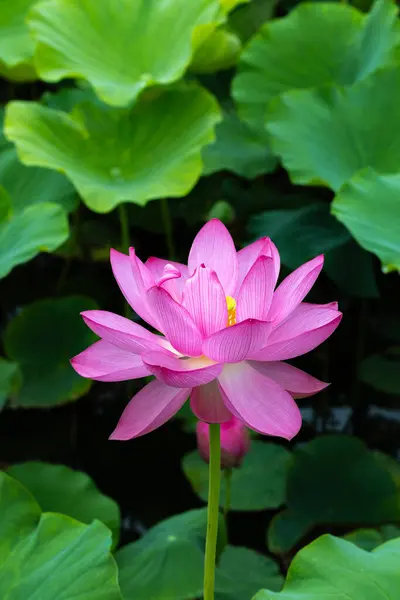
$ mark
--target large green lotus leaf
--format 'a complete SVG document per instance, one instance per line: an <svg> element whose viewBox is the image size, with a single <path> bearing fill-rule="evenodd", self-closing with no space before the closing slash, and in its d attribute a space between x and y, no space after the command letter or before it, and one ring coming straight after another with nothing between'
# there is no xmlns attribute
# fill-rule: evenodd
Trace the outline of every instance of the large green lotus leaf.
<svg viewBox="0 0 400 600"><path fill-rule="evenodd" d="M124 547L116 553L116 558L119 569L119 579L122 592L125 600L187 600L201 595L203 586L203 568L207 513L206 509L188 511L168 519L156 525L138 541Z"/></svg>
<svg viewBox="0 0 400 600"><path fill-rule="evenodd" d="M214 27L226 17L219 0L201 0L194 2L182 0L123 0L104 2L93 0L84 0L78 3L67 0L43 0L32 9L28 21L33 35L37 42L35 62L40 77L46 81L53 82L72 77L84 79L90 82L101 99L108 104L115 106L126 106L136 98L140 92L148 86L171 83L181 78L191 60L193 51L193 34L196 27L203 26Z"/></svg>
<svg viewBox="0 0 400 600"><path fill-rule="evenodd" d="M10 197L4 188L0 186L0 278L5 276L16 266L28 261L41 252L50 252L58 248L68 239L69 231L68 219L64 210L58 204L44 203L28 206L18 212L14 213Z"/></svg>
<svg viewBox="0 0 400 600"><path fill-rule="evenodd" d="M20 484L1 471L0 474L0 563L3 567L5 561L22 539L29 535L39 522L41 514L41 510L38 504L31 494ZM2 569L0 569L0 588L1 590L2 573Z"/></svg>
<svg viewBox="0 0 400 600"><path fill-rule="evenodd" d="M241 467L232 471L231 486L231 510L247 511L277 508L285 501L287 474L291 459L291 455L284 447L271 443L265 443L257 440L252 442L251 449L244 459ZM190 482L195 493L203 500L207 502L208 478L208 466L200 457L197 450L184 456L182 465L185 475ZM225 499L225 481L222 477L220 503L224 507Z"/></svg>
<svg viewBox="0 0 400 600"><path fill-rule="evenodd" d="M253 600L271 600L277 598L281 600L302 600L314 598L321 600L398 600L400 585L400 571L398 567L400 559L400 539L389 541L370 552L365 551L348 541L325 534L301 550L296 556L291 564L283 590L279 593L262 589Z"/></svg>
<svg viewBox="0 0 400 600"><path fill-rule="evenodd" d="M92 343L96 338L85 326L80 316L80 311L97 308L94 300L81 296L73 296L57 299L41 300L28 306L8 324L4 337L5 350L9 358L19 363L22 372L23 382L13 405L28 407L47 407L75 400L87 392L91 382L77 375L68 360Z"/></svg>
<svg viewBox="0 0 400 600"><path fill-rule="evenodd" d="M374 455L360 440L350 437L332 435L318 438L295 450L287 481L287 509L279 518L278 522L272 523L268 534L270 545L276 551L285 552L300 539L300 534L317 525L345 524L376 525L399 520L400 510L395 482L388 471L376 461Z"/></svg>
<svg viewBox="0 0 400 600"><path fill-rule="evenodd" d="M305 89L330 83L346 85L365 77L376 69L393 61L399 43L396 5L393 0L377 0L370 14L365 17L354 7L332 3L304 3L297 6L288 16L266 23L250 43L242 55L238 74L234 81L233 92L242 118L253 123L262 124L269 101L274 97L292 89Z"/></svg>
<svg viewBox="0 0 400 600"><path fill-rule="evenodd" d="M77 196L72 184L61 174L51 170L34 167L28 167L22 164L18 157L14 146L3 135L4 111L0 110L0 183L10 195L14 214L31 205L41 203L49 203L60 204L67 212L71 212L77 207Z"/></svg>
<svg viewBox="0 0 400 600"><path fill-rule="evenodd" d="M74 188L68 179L60 173L46 169L34 167L28 167L22 164L18 158L15 148L11 147L0 152L0 183L8 192L12 200L13 209L16 213L36 204L50 203L56 205L60 205L66 212L72 212L77 206L77 195Z"/></svg>
<svg viewBox="0 0 400 600"><path fill-rule="evenodd" d="M357 174L341 188L336 196L332 205L332 212L350 231L361 246L378 256L382 263L385 271L400 270L400 174L384 175L378 173L370 168ZM400 141L392 151L400 158ZM381 138L380 127L376 133L380 144ZM381 164L381 169L385 171L385 165ZM391 141L395 144L395 138Z"/></svg>
<svg viewBox="0 0 400 600"><path fill-rule="evenodd" d="M11 466L8 470L8 474L25 486L32 494L44 512L55 512L67 515L83 523L89 524L95 519L102 521L113 532L115 541L118 541L120 525L120 513L119 508L115 501L100 492L92 480L86 473L74 470L64 465L54 465L41 462L28 462Z"/></svg>
<svg viewBox="0 0 400 600"><path fill-rule="evenodd" d="M202 172L201 148L214 140L214 126L220 119L218 106L210 94L195 84L188 84L164 91L157 91L152 98L142 99L132 110L113 109L88 102L77 106L72 115L29 102L13 102L8 105L6 113L5 130L8 138L15 142L20 158L25 164L45 167L65 172L89 207L97 212L108 212L121 202L132 202L143 206L150 199L168 196L185 196L194 185Z"/></svg>
<svg viewBox="0 0 400 600"><path fill-rule="evenodd" d="M204 40L198 44L190 66L190 71L200 74L212 73L221 70L226 70L236 65L242 46L240 39L233 33L220 28L212 30L210 35L206 36Z"/></svg>
<svg viewBox="0 0 400 600"><path fill-rule="evenodd" d="M4 358L0 358L0 410L3 408L10 396L14 394L17 390L20 384L20 374L19 367L17 363L6 360Z"/></svg>
<svg viewBox="0 0 400 600"><path fill-rule="evenodd" d="M225 113L222 122L216 126L216 139L214 143L205 147L203 151L204 175L208 175L223 170L228 170L246 178L252 179L263 173L269 173L273 171L277 162L275 157L271 155L268 143L267 135L263 129L250 128L247 124L240 120L235 113Z"/></svg>
<svg viewBox="0 0 400 600"><path fill-rule="evenodd" d="M285 93L271 103L267 118L267 128L272 137L271 144L272 149L281 159L293 182L300 184L325 184L336 191L359 170L370 166L380 173L394 173L398 171L400 160L400 137L396 134L400 127L400 116L397 99L400 94L400 68L382 70L351 86L344 88L333 86L326 86L312 90L298 90ZM368 115L368 125L366 125L366 115Z"/></svg>
<svg viewBox="0 0 400 600"><path fill-rule="evenodd" d="M95 520L89 527L63 515L48 513L41 514L39 506L28 491L18 482L4 473L0 473L0 597L9 600L68 600L79 597L88 600L122 600L117 580L117 571L115 563L110 553L111 541L111 532L101 523Z"/></svg>
<svg viewBox="0 0 400 600"><path fill-rule="evenodd" d="M219 562L216 578L216 585L215 596L216 600L249 600L262 587L277 591L282 588L283 578L279 571L278 564L272 559L245 547L227 546L222 555Z"/></svg>
<svg viewBox="0 0 400 600"><path fill-rule="evenodd" d="M38 0L1 0L0 5L0 71L1 75L17 81L27 81L36 79L36 74L33 67L34 41L31 36L25 20L31 8Z"/></svg>
<svg viewBox="0 0 400 600"><path fill-rule="evenodd" d="M358 367L358 376L361 381L379 391L396 395L400 394L400 350L398 347L396 353L378 354L371 355L362 360Z"/></svg>

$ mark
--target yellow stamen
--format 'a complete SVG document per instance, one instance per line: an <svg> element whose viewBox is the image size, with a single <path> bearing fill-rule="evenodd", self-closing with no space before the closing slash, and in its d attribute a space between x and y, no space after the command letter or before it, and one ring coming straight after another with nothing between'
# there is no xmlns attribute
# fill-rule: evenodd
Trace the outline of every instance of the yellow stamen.
<svg viewBox="0 0 400 600"><path fill-rule="evenodd" d="M228 313L228 321L227 326L231 326L236 324L236 302L234 298L230 296L227 296L226 298Z"/></svg>

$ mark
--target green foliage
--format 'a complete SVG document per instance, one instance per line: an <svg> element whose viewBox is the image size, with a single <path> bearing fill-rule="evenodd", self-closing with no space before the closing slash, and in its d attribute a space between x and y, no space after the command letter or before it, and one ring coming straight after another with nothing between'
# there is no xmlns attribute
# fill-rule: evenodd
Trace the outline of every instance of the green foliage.
<svg viewBox="0 0 400 600"><path fill-rule="evenodd" d="M228 19L230 28L240 37L243 42L246 42L259 30L260 26L272 17L276 4L276 0L251 0L251 1L243 5L231 14Z"/></svg>
<svg viewBox="0 0 400 600"><path fill-rule="evenodd" d="M332 206L332 212L349 230L362 247L377 255L380 259L386 272L393 270L400 270L400 221L396 217L399 211L400 185L400 173L389 175L382 175L370 169L356 175L343 186L337 195Z"/></svg>
<svg viewBox="0 0 400 600"><path fill-rule="evenodd" d="M67 216L61 206L51 203L32 204L14 213L11 200L6 191L0 185L0 278L5 276L16 266L28 261L41 252L50 252L61 246L68 238L69 230Z"/></svg>
<svg viewBox="0 0 400 600"><path fill-rule="evenodd" d="M62 513L83 523L89 524L95 519L102 521L114 534L115 543L118 542L120 523L120 514L118 506L112 499L102 494L88 475L80 471L76 471L63 465L55 465L39 462L27 462L11 466L8 470L8 474L21 483L33 495L40 506L42 511Z"/></svg>
<svg viewBox="0 0 400 600"><path fill-rule="evenodd" d="M356 82L380 67L391 63L399 43L396 18L398 9L393 1L379 0L370 14L365 17L356 9L348 5L342 6L336 3L300 3L287 17L266 23L251 41L242 55L238 75L234 82L233 93L243 119L254 124L263 124L267 106L271 99L291 90L311 88L325 84L349 85Z"/></svg>
<svg viewBox="0 0 400 600"><path fill-rule="evenodd" d="M96 308L95 302L86 297L72 296L59 299L37 301L27 307L9 323L4 336L5 349L8 357L19 364L22 375L22 385L14 400L14 406L33 407L48 407L75 400L88 391L91 382L78 376L69 363L69 359L95 341L95 337L84 324L79 315L80 311Z"/></svg>
<svg viewBox="0 0 400 600"><path fill-rule="evenodd" d="M389 472L376 460L372 452L358 439L345 436L331 436L318 438L295 450L288 474L287 483L286 510L279 514L272 520L268 533L268 545L273 552L285 552L291 549L313 526L334 524L349 525L378 525L400 519L400 505L395 483ZM368 502L364 501L368 496Z"/></svg>
<svg viewBox="0 0 400 600"><path fill-rule="evenodd" d="M36 74L33 65L34 42L29 33L28 27L26 23L26 18L31 7L33 7L37 0L15 0L8 2L3 0L1 3L0 18L0 74L16 81L32 80L36 79Z"/></svg>
<svg viewBox="0 0 400 600"><path fill-rule="evenodd" d="M203 89L193 84L188 84L164 91L158 91L129 110L113 109L90 103L78 104L70 114L47 108L36 103L16 102L8 104L5 127L7 137L16 143L19 155L25 164L63 170L75 186L89 208L98 212L108 212L121 202L133 202L142 206L150 199L166 196L183 196L191 189L199 177L202 169L201 148L214 139L213 127L219 119L219 111L213 98Z"/></svg>
<svg viewBox="0 0 400 600"><path fill-rule="evenodd" d="M95 340L78 314L97 305L83 293L106 299L102 308L122 313L109 284L108 248L134 246L143 260L151 254L185 261L189 244L202 222L218 217L229 226L238 246L268 235L280 249L282 276L318 254L325 253L325 272L313 292L316 303L339 298L349 347L334 356L335 342L320 357L321 377L333 380L332 391L324 397L357 403L361 415L364 399L351 375L374 390L396 396L400 393L396 276L379 274L378 259L384 273L400 270L400 27L395 0L350 3L261 0L0 0L0 73L3 77L0 143L0 263L3 355L0 359L0 407L51 408L78 399L92 384L75 373L68 361ZM256 439L242 466L232 473L231 510L265 512L246 516L249 522L268 523L268 549L282 556L281 564L248 548L227 545L227 534L221 514L215 600L290 599L399 600L400 466L392 457L369 449L356 437L319 437L292 450ZM116 551L119 573L110 552L119 540L120 514L116 502L101 493L87 474L61 465L27 462L0 473L0 597L5 600L184 600L202 597L206 509L185 512L154 525L140 539ZM208 468L196 451L185 456L181 468L198 498L207 500ZM321 531L334 532L347 539L324 536L300 551L291 563L283 590L283 573L295 548ZM186 432L192 436L196 420L187 404L179 413ZM349 322L359 309L357 298L374 298L372 321L365 301L356 326ZM236 515L228 516L230 539L236 540ZM122 238L119 211L111 212L125 202ZM9 417L29 419L30 411L18 411ZM224 507L227 493L223 480L220 503ZM124 382L119 387L128 398L132 391ZM161 514L166 514L164 493L160 495ZM382 338L395 346L383 351ZM373 447L382 447L374 430ZM57 254L35 259L40 252Z"/></svg>
<svg viewBox="0 0 400 600"><path fill-rule="evenodd" d="M257 239L268 234L279 249L282 262L290 268L295 269L303 263L320 254L328 252L333 249L346 244L350 238L348 231L337 222L329 213L328 204L316 203L318 204L308 204L297 209L289 210L272 210L256 215L250 219L248 229L252 238Z"/></svg>
<svg viewBox="0 0 400 600"><path fill-rule="evenodd" d="M374 549L378 546L391 539L400 538L400 528L394 525L385 525L377 529L359 529L349 533L344 536L346 540L350 541L359 547L365 550L370 551Z"/></svg>
<svg viewBox="0 0 400 600"><path fill-rule="evenodd" d="M203 151L204 169L204 176L223 170L228 170L251 180L261 174L273 171L276 165L276 160L271 154L268 146L267 135L263 129L257 130L251 128L233 113L225 113L222 122L216 126L216 139L214 143L207 146Z"/></svg>
<svg viewBox="0 0 400 600"><path fill-rule="evenodd" d="M117 581L117 572L114 560L109 553L111 542L111 534L102 523L95 521L90 525L84 525L66 516L50 513L41 513L39 506L26 489L19 483L4 473L0 473L0 556L1 560L0 587L0 597L12 600L34 600L39 590L41 600L57 600L81 596L88 600L122 600Z"/></svg>
<svg viewBox="0 0 400 600"><path fill-rule="evenodd" d="M205 38L197 47L190 66L190 70L196 73L212 73L216 71L227 69L234 66L236 63L242 48L240 40L236 35L223 29L215 29L212 33Z"/></svg>
<svg viewBox="0 0 400 600"><path fill-rule="evenodd" d="M276 597L285 600L301 600L305 598L314 597L320 600L340 600L344 598L348 600L397 600L400 583L400 574L397 567L400 556L400 539L390 541L380 546L370 553L359 548L350 542L328 535L324 535L303 549L298 553L290 566L288 576L282 592L278 593L262 590L256 595L254 600L271 600Z"/></svg>
<svg viewBox="0 0 400 600"><path fill-rule="evenodd" d="M136 99L140 92L150 86L171 83L181 78L189 65L193 54L193 38L198 46L226 16L218 0L202 0L189 4L184 0L169 0L161 3L157 0L120 0L112 3L93 0L72 4L67 0L46 0L38 3L30 13L29 25L37 42L35 61L40 77L46 81L57 82L64 78L76 77L89 81L98 95L105 103L115 106L126 106ZM103 53L106 40L107 52ZM197 37L193 36L197 27Z"/></svg>
<svg viewBox="0 0 400 600"><path fill-rule="evenodd" d="M262 587L268 587L268 589L279 591L282 587L283 579L279 572L277 563L272 559L247 548L231 546L227 546L222 555L219 564L216 581L216 592L215 596L216 600L247 600L253 597L256 592Z"/></svg>
<svg viewBox="0 0 400 600"><path fill-rule="evenodd" d="M185 600L190 597L196 597L202 594L204 550L207 515L206 509L190 511L168 519L155 526L140 540L126 546L117 552L116 558L119 569L119 579L122 592L125 600L178 600Z"/></svg>
<svg viewBox="0 0 400 600"><path fill-rule="evenodd" d="M252 442L252 446L239 469L234 469L232 473L231 490L231 509L245 511L279 508L285 500L287 473L291 459L290 453L284 447L271 443L267 444L257 440ZM208 480L208 466L200 457L197 451L185 455L182 465L185 474L196 494L205 501L207 500ZM225 500L225 483L222 479L221 486L221 495L220 502L223 507Z"/></svg>
<svg viewBox="0 0 400 600"><path fill-rule="evenodd" d="M264 236L269 235L279 249L282 262L291 269L295 269L305 262L320 254L325 254L325 270L331 279L348 294L363 297L375 297L379 294L374 277L372 256L366 252L352 240L350 234L329 212L329 204L317 203L305 205L295 209L287 210L271 210L255 215L249 219L248 230L252 240ZM347 269L342 269L345 263Z"/></svg>
<svg viewBox="0 0 400 600"><path fill-rule="evenodd" d="M305 184L325 184L336 191L359 170L371 166L379 172L388 173L397 171L400 158L400 139L397 135L400 119L397 109L396 97L400 90L400 69L383 70L349 87L327 86L309 90L299 90L287 92L271 104L267 117L267 128L272 137L271 142L273 151L280 156L294 183ZM368 127L365 126L365 117L368 113Z"/></svg>

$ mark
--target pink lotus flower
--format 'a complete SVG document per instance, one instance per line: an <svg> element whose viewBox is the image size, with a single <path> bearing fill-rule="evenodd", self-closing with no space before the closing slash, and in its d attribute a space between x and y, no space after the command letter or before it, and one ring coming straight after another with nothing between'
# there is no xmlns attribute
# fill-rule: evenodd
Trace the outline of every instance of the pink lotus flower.
<svg viewBox="0 0 400 600"><path fill-rule="evenodd" d="M228 468L239 467L244 457L248 453L250 446L250 439L249 432L241 420L232 415L229 420L221 424L220 438L221 444L221 468ZM199 420L196 427L197 444L200 455L205 462L209 463L209 424Z"/></svg>
<svg viewBox="0 0 400 600"><path fill-rule="evenodd" d="M133 397L123 413L111 439L125 440L151 432L169 420L182 406L189 396L193 412L200 420L211 423L225 423L234 415L250 428L261 433L291 439L301 428L301 414L293 398L313 395L328 385L282 361L296 357L312 350L330 336L342 319L336 303L317 305L302 302L314 283L323 266L323 256L319 256L301 266L286 278L275 290L280 268L279 252L269 238L262 238L236 253L230 233L220 221L213 219L202 228L194 240L187 265L150 257L144 264L131 248L129 256L111 249L111 263L114 275L123 294L135 312L145 321L164 335L158 335L123 317L106 311L93 310L82 313L85 322L101 339L71 360L73 367L83 377L106 382L127 380L152 375L156 377Z"/></svg>

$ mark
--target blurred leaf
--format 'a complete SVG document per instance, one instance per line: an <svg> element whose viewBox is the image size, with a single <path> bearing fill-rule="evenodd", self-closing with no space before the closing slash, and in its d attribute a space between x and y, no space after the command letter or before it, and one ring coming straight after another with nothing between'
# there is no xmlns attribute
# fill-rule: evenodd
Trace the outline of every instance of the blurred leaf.
<svg viewBox="0 0 400 600"><path fill-rule="evenodd" d="M400 462L391 456L381 451L375 450L373 453L375 459L378 463L382 467L390 474L396 486L398 493L400 503Z"/></svg>
<svg viewBox="0 0 400 600"><path fill-rule="evenodd" d="M241 56L238 74L233 83L233 94L238 105L240 116L248 122L262 124L268 103L272 98L290 90L303 89L333 83L344 85L352 84L380 67L393 62L396 47L399 43L397 24L397 7L393 0L377 0L371 13L367 17L351 6L334 3L301 3L286 17L266 23L251 41ZM362 111L359 118L366 114Z"/></svg>
<svg viewBox="0 0 400 600"><path fill-rule="evenodd" d="M400 510L395 483L389 473L376 461L373 453L358 439L345 436L330 435L318 438L295 450L287 481L287 511L285 511L285 527L274 526L272 532L274 550L284 552L290 549L290 543L296 543L299 537L296 532L318 525L341 524L379 525L386 522L395 521L400 518Z"/></svg>
<svg viewBox="0 0 400 600"><path fill-rule="evenodd" d="M333 281L345 292L349 295L364 298L375 298L379 297L379 291L376 280L373 255L361 248L355 240L351 239L347 243L330 250L325 257L324 270Z"/></svg>
<svg viewBox="0 0 400 600"><path fill-rule="evenodd" d="M0 473L0 560L1 566L0 597L12 600L55 600L80 597L86 600L122 600L118 585L116 565L110 554L111 534L101 522L94 521L89 527L63 515L48 513L41 514L38 504L22 485L4 473Z"/></svg>
<svg viewBox="0 0 400 600"><path fill-rule="evenodd" d="M275 169L277 161L269 149L267 135L263 129L251 128L243 122L233 113L225 113L222 122L216 126L216 139L214 143L205 147L203 151L204 169L204 176L223 170L228 170L246 178L252 179L263 173L270 173Z"/></svg>
<svg viewBox="0 0 400 600"><path fill-rule="evenodd" d="M72 112L74 108L77 104L90 103L100 106L103 104L94 93L93 89L83 85L85 82L80 81L81 87L62 87L53 92L46 91L40 98L40 102L47 107L65 112Z"/></svg>
<svg viewBox="0 0 400 600"><path fill-rule="evenodd" d="M325 534L301 550L296 556L290 566L287 578L282 592L278 593L262 590L252 600L271 600L277 598L283 600L301 600L311 598L315 598L319 600L376 600L397 600L400 583L400 572L398 568L400 557L400 539L389 541L370 553L365 551L348 541Z"/></svg>
<svg viewBox="0 0 400 600"><path fill-rule="evenodd" d="M292 210L272 210L254 216L249 220L248 230L252 238L257 239L263 236L270 236L278 248L282 262L291 269L295 269L303 263L320 254L342 245L350 239L348 231L335 220L329 213L329 205L320 203L318 204L311 204Z"/></svg>
<svg viewBox="0 0 400 600"><path fill-rule="evenodd" d="M216 578L216 587L215 596L216 600L247 600L253 597L256 592L262 587L277 591L281 589L283 584L283 578L279 571L277 563L272 559L245 547L227 546L221 557L217 571Z"/></svg>
<svg viewBox="0 0 400 600"><path fill-rule="evenodd" d="M344 539L351 542L360 548L367 551L371 551L378 546L383 543L382 535L380 534L378 530L372 529L359 529L349 533L344 536Z"/></svg>
<svg viewBox="0 0 400 600"><path fill-rule="evenodd" d="M12 393L16 391L20 382L20 376L18 364L14 362L8 361L3 358L0 358L0 411L3 407Z"/></svg>
<svg viewBox="0 0 400 600"><path fill-rule="evenodd" d="M28 165L35 165L63 171L75 186L89 208L98 212L108 212L120 203L125 201L143 205L150 199L168 196L185 196L194 185L202 171L201 148L215 139L213 129L220 117L216 102L205 90L194 84L183 84L172 89L157 92L155 97L140 102L130 110L114 109L88 103L76 106L71 115L30 102L12 102L7 106L5 132L8 138L15 142L21 160Z"/></svg>
<svg viewBox="0 0 400 600"><path fill-rule="evenodd" d="M28 306L10 322L6 329L4 337L5 351L9 358L19 363L22 372L23 382L14 403L15 406L31 407L47 407L75 400L87 392L91 384L89 380L84 379L75 373L69 362L71 358L95 341L95 337L84 324L80 316L80 311L97 308L94 300L81 296L72 296L59 299L40 300Z"/></svg>
<svg viewBox="0 0 400 600"><path fill-rule="evenodd" d="M325 184L336 191L358 171L366 167L371 167L382 173L397 172L400 164L400 138L397 134L400 127L400 114L398 107L397 98L400 94L400 68L382 70L351 86L342 88L327 86L311 90L299 90L288 92L272 102L267 117L267 128L271 136L270 142L273 152L280 157L293 182L299 184ZM365 241L358 228L358 234L364 245ZM364 116L368 114L368 127Z"/></svg>
<svg viewBox="0 0 400 600"><path fill-rule="evenodd" d="M370 551L382 544L386 541L397 538L400 538L400 528L393 525L387 525L377 529L359 529L351 532L345 535L344 538L366 551Z"/></svg>
<svg viewBox="0 0 400 600"><path fill-rule="evenodd" d="M277 2L277 0L251 0L250 2L240 7L230 15L228 20L230 28L240 37L243 42L247 42L259 29L264 22L272 18Z"/></svg>
<svg viewBox="0 0 400 600"><path fill-rule="evenodd" d="M30 9L38 0L4 0L1 2L0 19L0 71L1 75L17 81L27 81L36 79L36 75L32 62L34 50L34 41L30 35L28 27L25 21Z"/></svg>
<svg viewBox="0 0 400 600"><path fill-rule="evenodd" d="M400 270L400 174L388 175L381 175L371 169L356 174L356 175L341 188L336 196L332 205L332 212L349 230L362 247L378 256L382 263L385 271ZM378 138L381 130L377 129ZM400 143L399 145L399 159L400 157Z"/></svg>
<svg viewBox="0 0 400 600"><path fill-rule="evenodd" d="M231 482L231 509L245 511L269 509L279 507L285 500L287 473L291 458L291 454L282 446L271 443L265 443L257 440L252 442L251 449L244 459L241 467L233 470ZM184 456L182 465L185 475L190 482L195 493L203 500L207 502L208 478L208 466L200 457L197 450ZM225 499L225 481L222 477L220 504L224 507Z"/></svg>
<svg viewBox="0 0 400 600"><path fill-rule="evenodd" d="M171 0L161 3L157 0L121 0L117 3L101 2L94 0L71 4L68 0L52 0L38 3L30 13L29 24L33 34L38 43L35 55L35 63L41 78L49 82L57 82L64 78L76 78L88 80L98 95L105 103L115 106L128 106L146 87L174 82L182 77L192 57L192 37L196 26L215 26L225 19L219 0L203 0L189 3L185 0ZM105 42L107 47L106 56L103 51Z"/></svg>
<svg viewBox="0 0 400 600"><path fill-rule="evenodd" d="M173 517L159 523L149 531L138 541L124 547L116 553L116 559L119 569L119 577L121 589L125 600L184 600L202 595L203 583L203 568L207 515L206 509L189 511Z"/></svg>
<svg viewBox="0 0 400 600"><path fill-rule="evenodd" d="M215 29L196 49L190 67L191 71L198 74L207 73L211 73L222 70L228 69L236 65L242 47L240 39L234 33L221 29Z"/></svg>
<svg viewBox="0 0 400 600"><path fill-rule="evenodd" d="M301 513L296 513L290 510L284 510L273 516L269 524L267 534L267 544L269 551L275 554L283 554L288 552L300 542L313 527L313 520Z"/></svg>
<svg viewBox="0 0 400 600"><path fill-rule="evenodd" d="M5 276L16 266L28 261L41 252L52 252L68 239L69 231L68 219L62 207L55 204L45 203L29 206L14 215L11 201L6 191L0 185L0 278Z"/></svg>
<svg viewBox="0 0 400 600"><path fill-rule="evenodd" d="M362 249L351 237L349 232L329 214L329 205L320 203L305 204L299 208L290 210L272 210L252 216L249 221L247 229L252 238L256 239L262 236L270 236L278 247L283 264L294 270L303 263L320 254L325 254L325 270L331 279L345 292L350 295L376 298L379 294L374 273L373 256Z"/></svg>
<svg viewBox="0 0 400 600"><path fill-rule="evenodd" d="M83 523L89 524L95 519L102 521L113 533L115 545L118 541L120 525L120 513L119 508L115 501L100 492L92 480L86 473L74 470L64 465L56 465L40 462L27 462L20 464L13 465L7 470L8 474L18 481L33 495L43 511L60 513L73 518Z"/></svg>
<svg viewBox="0 0 400 600"><path fill-rule="evenodd" d="M207 215L207 220L212 220L210 219L216 218L222 221L225 225L229 225L234 221L235 217L235 212L231 204L223 200L220 200L215 203L210 210Z"/></svg>
<svg viewBox="0 0 400 600"><path fill-rule="evenodd" d="M360 364L358 370L358 376L361 381L379 391L395 395L400 394L400 356L388 356L376 354L366 357Z"/></svg>

